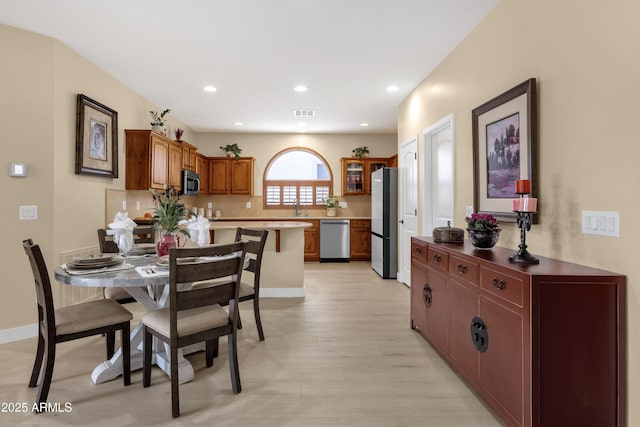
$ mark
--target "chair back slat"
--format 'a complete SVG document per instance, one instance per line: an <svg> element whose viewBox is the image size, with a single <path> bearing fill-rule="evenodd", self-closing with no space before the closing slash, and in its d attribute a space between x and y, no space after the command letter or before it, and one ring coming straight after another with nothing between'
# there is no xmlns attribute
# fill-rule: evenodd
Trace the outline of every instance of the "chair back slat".
<svg viewBox="0 0 640 427"><path fill-rule="evenodd" d="M203 306L216 304L225 305L234 298L235 287L236 287L234 282L224 282L226 283L214 284L208 287L194 289L186 292L177 292L176 299L179 310L186 310Z"/></svg>
<svg viewBox="0 0 640 427"><path fill-rule="evenodd" d="M45 261L39 245L33 243L32 239L27 239L23 241L23 247L28 257L34 279L39 316L43 316L39 320L44 323L44 329L55 328L55 317L51 285Z"/></svg>

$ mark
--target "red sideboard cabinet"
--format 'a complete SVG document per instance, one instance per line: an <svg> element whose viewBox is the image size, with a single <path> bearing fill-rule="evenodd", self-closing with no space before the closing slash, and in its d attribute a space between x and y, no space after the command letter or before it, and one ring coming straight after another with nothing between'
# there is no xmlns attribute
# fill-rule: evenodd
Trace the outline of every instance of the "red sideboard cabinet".
<svg viewBox="0 0 640 427"><path fill-rule="evenodd" d="M538 427L561 426L626 426L626 276L579 265L541 257L538 265L511 263L507 259L516 251L497 247L490 250L477 250L467 242L460 244L435 243L432 238L412 237L410 326L419 331L497 414L509 426Z"/></svg>

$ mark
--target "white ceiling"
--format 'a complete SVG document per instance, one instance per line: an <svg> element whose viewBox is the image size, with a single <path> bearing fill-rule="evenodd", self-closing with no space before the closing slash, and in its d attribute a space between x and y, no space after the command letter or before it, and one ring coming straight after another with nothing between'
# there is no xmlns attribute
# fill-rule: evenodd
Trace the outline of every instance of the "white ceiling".
<svg viewBox="0 0 640 427"><path fill-rule="evenodd" d="M174 117L196 131L239 132L299 132L302 128L311 133L347 133L351 132L392 133L396 131L396 112L399 104L500 0L57 0L0 0L0 22L56 38L155 104L159 109L170 108ZM302 120L293 117L294 109L314 109L316 117ZM297 93L292 89L299 84L307 86L307 93ZM204 85L215 85L217 93L203 92ZM386 91L388 85L397 85L400 89L393 94Z"/></svg>

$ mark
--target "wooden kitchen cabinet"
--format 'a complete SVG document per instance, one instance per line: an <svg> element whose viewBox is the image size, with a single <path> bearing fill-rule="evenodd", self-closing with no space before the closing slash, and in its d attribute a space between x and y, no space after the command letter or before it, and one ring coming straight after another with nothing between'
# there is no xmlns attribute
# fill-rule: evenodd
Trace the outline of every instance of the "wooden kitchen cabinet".
<svg viewBox="0 0 640 427"><path fill-rule="evenodd" d="M305 218L304 222L308 222L312 224L312 226L304 229L304 261L319 261L320 257L320 227L319 220L306 220Z"/></svg>
<svg viewBox="0 0 640 427"><path fill-rule="evenodd" d="M183 155L182 148L177 142L170 141L168 147L168 184L174 187L178 190L180 190L182 185L182 166L183 164L182 153Z"/></svg>
<svg viewBox="0 0 640 427"><path fill-rule="evenodd" d="M350 220L350 259L354 261L371 260L371 220Z"/></svg>
<svg viewBox="0 0 640 427"><path fill-rule="evenodd" d="M207 158L203 155L197 152L196 159L196 165L195 172L200 175L200 195L204 195L208 194L209 174L209 169L208 162Z"/></svg>
<svg viewBox="0 0 640 427"><path fill-rule="evenodd" d="M125 190L146 190L150 188L159 190L163 190L166 185L173 185L178 191L181 187L182 149L178 144L162 135L148 130L125 130L125 143L126 165Z"/></svg>
<svg viewBox="0 0 640 427"><path fill-rule="evenodd" d="M341 158L342 180L343 195L371 195L371 173L380 168L388 166L388 159L384 158Z"/></svg>
<svg viewBox="0 0 640 427"><path fill-rule="evenodd" d="M179 143L182 149L182 168L186 170L194 171L195 173L197 166L197 148L189 143L183 141L183 142Z"/></svg>
<svg viewBox="0 0 640 427"><path fill-rule="evenodd" d="M622 275L541 257L539 265L511 263L507 260L514 251L497 247L487 251L476 250L467 241L463 245L434 243L431 238L413 237L412 242L411 327L418 330L485 401L509 426L626 426L626 278ZM444 308L440 303L445 292L447 303Z"/></svg>
<svg viewBox="0 0 640 427"><path fill-rule="evenodd" d="M254 158L242 157L238 159L227 157L209 157L208 162L209 179L208 188L209 194L253 195L253 178Z"/></svg>

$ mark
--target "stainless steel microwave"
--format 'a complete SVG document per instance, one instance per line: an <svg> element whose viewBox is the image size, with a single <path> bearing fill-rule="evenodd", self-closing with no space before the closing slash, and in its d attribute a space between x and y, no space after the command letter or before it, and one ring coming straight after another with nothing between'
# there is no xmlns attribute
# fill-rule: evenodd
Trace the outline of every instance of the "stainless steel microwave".
<svg viewBox="0 0 640 427"><path fill-rule="evenodd" d="M186 170L182 170L182 195L190 195L192 196L199 195L200 189L200 175L192 171Z"/></svg>

